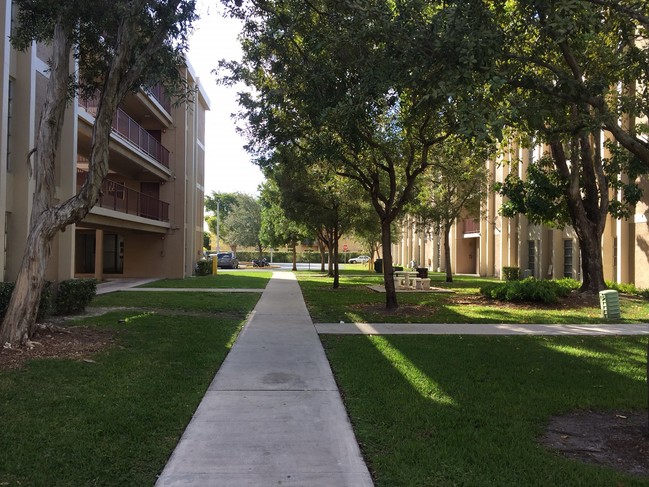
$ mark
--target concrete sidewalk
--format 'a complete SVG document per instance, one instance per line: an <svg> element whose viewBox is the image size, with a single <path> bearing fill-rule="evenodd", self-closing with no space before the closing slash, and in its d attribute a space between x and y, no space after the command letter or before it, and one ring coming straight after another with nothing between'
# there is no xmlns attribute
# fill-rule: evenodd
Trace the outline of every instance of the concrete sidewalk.
<svg viewBox="0 0 649 487"><path fill-rule="evenodd" d="M275 272L248 322L220 369L155 486L308 486L312 487L371 486L372 480L363 460L331 371L315 329L311 321L295 277L292 273Z"/></svg>
<svg viewBox="0 0 649 487"><path fill-rule="evenodd" d="M649 335L649 324L516 324L450 324L440 323L436 324L426 323L318 323L314 325L319 334L333 334L390 335L394 334L441 335L452 334L475 335Z"/></svg>

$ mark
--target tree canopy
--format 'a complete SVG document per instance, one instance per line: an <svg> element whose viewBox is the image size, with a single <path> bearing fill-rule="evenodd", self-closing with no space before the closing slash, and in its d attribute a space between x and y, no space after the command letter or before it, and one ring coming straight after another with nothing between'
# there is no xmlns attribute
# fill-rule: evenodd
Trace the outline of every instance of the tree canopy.
<svg viewBox="0 0 649 487"><path fill-rule="evenodd" d="M313 159L326 162L337 174L356 181L368 197L381 223L386 306L397 307L393 283L390 226L413 198L417 178L430 167L430 149L453 134L464 134L476 138L487 137L486 122L491 115L482 77L496 54L498 31L492 27L490 10L480 1L458 2L429 2L416 0L398 3L377 0L362 3L330 1L306 2L293 0L245 3L242 8L231 8L232 14L241 16L246 23L242 34L243 60L239 63L222 63L225 82L243 82L253 89L240 95L241 114L249 149L261 166L285 146L303 148L302 159L306 165Z"/></svg>

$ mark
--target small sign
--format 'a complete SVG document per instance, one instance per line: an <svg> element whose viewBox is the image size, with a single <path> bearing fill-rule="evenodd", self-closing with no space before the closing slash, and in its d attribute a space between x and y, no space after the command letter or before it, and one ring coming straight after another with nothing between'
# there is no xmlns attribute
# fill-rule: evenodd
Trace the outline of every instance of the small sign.
<svg viewBox="0 0 649 487"><path fill-rule="evenodd" d="M345 244L343 246L343 251L346 252L348 251L348 246L349 245Z"/></svg>

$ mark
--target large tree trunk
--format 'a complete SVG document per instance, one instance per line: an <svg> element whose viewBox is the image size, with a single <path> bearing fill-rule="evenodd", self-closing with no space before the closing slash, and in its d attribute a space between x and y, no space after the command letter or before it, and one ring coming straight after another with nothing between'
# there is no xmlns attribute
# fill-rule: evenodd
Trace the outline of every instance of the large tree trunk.
<svg viewBox="0 0 649 487"><path fill-rule="evenodd" d="M340 285L339 280L339 240L340 236L339 231L337 223L333 230L333 266L334 276L333 285L333 289L338 289Z"/></svg>
<svg viewBox="0 0 649 487"><path fill-rule="evenodd" d="M57 22L52 43L53 51L51 61L52 62L45 100L40 117L34 156L34 174L35 184L30 221L30 227L21 267L15 285L0 331L0 343L13 346L26 342L34 331L37 312L51 250L51 241L57 233L61 222L56 213L52 211L55 187L55 159L60 140L67 99L68 79L70 68L69 61L72 44L69 39L70 34L63 26L61 22Z"/></svg>
<svg viewBox="0 0 649 487"><path fill-rule="evenodd" d="M599 140L596 134L594 148L588 134L581 134L573 143L573 150L571 157L573 168L569 169L563 145L559 140L550 144L553 157L559 171L569 182L564 193L566 197L568 209L572 224L578 238L582 257L582 281L581 291L594 293L606 288L603 272L603 261L601 247L601 239L605 226L609 206L608 187L601 164L601 156L599 152ZM575 165L579 162L581 172Z"/></svg>
<svg viewBox="0 0 649 487"><path fill-rule="evenodd" d="M325 272L326 255L324 242L320 239L318 239L318 247L320 256L321 272Z"/></svg>
<svg viewBox="0 0 649 487"><path fill-rule="evenodd" d="M60 142L64 115L68 98L71 52L73 35L66 23L59 18L54 25L50 74L36 138L34 162L34 175L35 183L29 233L20 271L0 331L0 343L14 346L28 340L35 328L35 321L40 296L44 283L44 276L49 260L51 243L58 231L73 223L81 221L97 201L102 183L108 171L108 149L113 118L122 99L136 84L152 56L159 50L168 33L169 25L165 22L160 23L144 48L139 50L134 47L140 40L137 34L141 20L139 16L142 6L138 1L129 5L132 10L124 13L117 35L117 46L105 77L93 128L87 177L78 193L59 205L54 205L55 181L55 160ZM166 6L174 13L180 0L170 0Z"/></svg>
<svg viewBox="0 0 649 487"><path fill-rule="evenodd" d="M381 230L382 246L384 287L386 291L386 308L390 310L397 309L398 305L396 290L394 282L394 273L391 249L391 222L382 222Z"/></svg>
<svg viewBox="0 0 649 487"><path fill-rule="evenodd" d="M334 257L333 256L334 252L333 248L333 244L329 244L328 246L327 244L327 250L328 262L327 271L328 277L334 277L333 261Z"/></svg>
<svg viewBox="0 0 649 487"><path fill-rule="evenodd" d="M297 267L296 262L297 264L296 249L296 242L294 241L291 242L292 256L292 269L293 271L297 271Z"/></svg>
<svg viewBox="0 0 649 487"><path fill-rule="evenodd" d="M446 282L450 283L453 282L453 276L451 264L450 234L451 229L451 225L445 225L444 232L444 256L445 266Z"/></svg>
<svg viewBox="0 0 649 487"><path fill-rule="evenodd" d="M603 271L603 261L601 247L601 233L588 222L578 222L574 224L580 246L582 270L582 285L580 289L583 292L597 292L607 287L605 281Z"/></svg>

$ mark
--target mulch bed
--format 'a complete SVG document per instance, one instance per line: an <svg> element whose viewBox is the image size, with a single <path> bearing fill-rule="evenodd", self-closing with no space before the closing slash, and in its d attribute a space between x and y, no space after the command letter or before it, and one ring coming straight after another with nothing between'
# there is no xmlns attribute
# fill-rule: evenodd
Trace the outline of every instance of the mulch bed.
<svg viewBox="0 0 649 487"><path fill-rule="evenodd" d="M41 325L32 339L27 345L15 348L0 348L0 370L21 368L27 360L43 358L61 358L91 361L92 355L114 344L114 331L102 330L80 326L65 327L67 326L47 324L49 325Z"/></svg>

